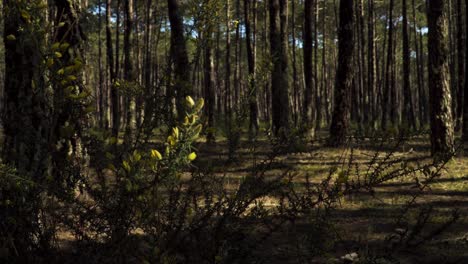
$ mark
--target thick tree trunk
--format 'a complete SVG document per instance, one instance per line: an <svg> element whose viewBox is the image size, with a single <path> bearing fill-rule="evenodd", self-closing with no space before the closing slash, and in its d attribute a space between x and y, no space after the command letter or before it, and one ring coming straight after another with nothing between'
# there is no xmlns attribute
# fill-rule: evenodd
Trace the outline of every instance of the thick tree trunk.
<svg viewBox="0 0 468 264"><path fill-rule="evenodd" d="M467 52L466 56L465 57L465 73L464 94L464 100L463 115L462 134L462 138L465 145L467 145L468 141L468 41L465 44L465 48ZM468 5L468 4L466 4L465 7L465 32L468 40Z"/></svg>
<svg viewBox="0 0 468 264"><path fill-rule="evenodd" d="M458 93L457 98L457 110L456 118L455 131L459 131L461 129L461 125L463 117L463 102L465 94L464 95L465 69L465 37L463 31L463 9L462 7L463 5L461 0L457 0L457 76L457 89Z"/></svg>
<svg viewBox="0 0 468 264"><path fill-rule="evenodd" d="M350 97L349 97L352 86L353 69L352 68L352 61L354 49L353 26L354 4L352 0L340 0L339 17L338 44L338 66L336 74L335 93L335 101L330 130L330 136L329 143L334 146L339 146L346 143L346 137L348 133L349 125Z"/></svg>
<svg viewBox="0 0 468 264"><path fill-rule="evenodd" d="M454 139L450 89L448 80L449 76L448 69L447 23L444 14L444 0L429 0L428 11L427 17L429 30L428 39L428 51L429 59L428 63L431 115L431 153L436 156L441 155L448 155L454 151Z"/></svg>
<svg viewBox="0 0 468 264"><path fill-rule="evenodd" d="M289 87L288 74L288 40L287 27L288 5L287 0L270 0L270 33L271 55L273 62L273 69L271 78L272 84L272 122L274 135L286 140L290 127Z"/></svg>
<svg viewBox="0 0 468 264"><path fill-rule="evenodd" d="M185 116L186 108L185 100L184 98L192 93L190 83L190 68L184 33L183 16L181 12L179 0L168 0L168 9L171 28L171 56L174 69L174 85L170 89L176 90L176 104L179 120Z"/></svg>

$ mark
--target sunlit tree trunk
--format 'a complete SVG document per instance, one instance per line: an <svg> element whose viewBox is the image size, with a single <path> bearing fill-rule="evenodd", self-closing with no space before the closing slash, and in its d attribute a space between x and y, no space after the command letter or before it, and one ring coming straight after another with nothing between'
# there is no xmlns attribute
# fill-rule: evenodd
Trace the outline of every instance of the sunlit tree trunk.
<svg viewBox="0 0 468 264"><path fill-rule="evenodd" d="M444 0L428 0L428 15L427 13L429 33L428 36L428 51L429 59L428 63L431 115L431 151L433 155L446 155L454 151L454 140L453 125L451 103L451 94L448 80L449 76L448 69L448 55L447 28L446 19L444 15Z"/></svg>

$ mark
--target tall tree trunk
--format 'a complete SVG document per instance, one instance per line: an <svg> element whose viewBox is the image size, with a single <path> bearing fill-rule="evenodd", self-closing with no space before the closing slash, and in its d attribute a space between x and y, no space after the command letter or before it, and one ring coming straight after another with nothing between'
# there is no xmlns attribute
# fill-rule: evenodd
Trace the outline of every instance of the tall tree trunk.
<svg viewBox="0 0 468 264"><path fill-rule="evenodd" d="M213 42L212 38L213 32L213 23L208 17L204 22L204 30L202 35L204 47L204 79L204 96L206 103L205 112L207 120L207 134L206 138L208 143L215 143L215 133L214 135L215 123L214 115L215 107L215 84L213 64L214 64L213 51ZM207 0L204 3L204 7L207 8Z"/></svg>
<svg viewBox="0 0 468 264"><path fill-rule="evenodd" d="M232 114L231 107L232 109L231 102L231 30L230 23L231 25L230 14L230 0L226 0L226 39L225 70L225 81L224 79L225 96L224 102L225 106L226 122L229 132L231 129L231 122Z"/></svg>
<svg viewBox="0 0 468 264"><path fill-rule="evenodd" d="M112 36L110 24L111 17L112 13L111 0L106 0L106 35L107 57L107 62L109 70L110 81L111 91L112 117L112 134L114 137L118 137L118 135L120 124L120 113L119 100L118 93L116 85L116 73L114 61L114 55L113 51Z"/></svg>
<svg viewBox="0 0 468 264"><path fill-rule="evenodd" d="M368 94L367 94L370 106L368 116L369 114L372 122L371 127L374 128L376 122L378 117L377 110L377 95L376 70L375 53L374 36L375 38L374 30L375 26L374 9L374 0L368 0L368 28L367 26L368 33L368 47L367 45L368 53L368 74L367 78L368 84Z"/></svg>
<svg viewBox="0 0 468 264"><path fill-rule="evenodd" d="M457 75L458 73L457 80L457 89L458 93L457 100L457 108L456 120L455 131L459 131L461 128L461 124L463 116L463 102L465 94L464 95L465 69L465 37L463 31L463 5L461 0L457 0L457 61Z"/></svg>
<svg viewBox="0 0 468 264"><path fill-rule="evenodd" d="M354 48L353 27L354 5L353 0L340 0L339 15L338 44L338 66L336 74L335 93L335 101L330 130L330 136L329 143L334 146L340 146L346 143L346 137L348 133L349 125L349 120L350 100L349 96L352 88L352 80L353 76L352 63Z"/></svg>
<svg viewBox="0 0 468 264"><path fill-rule="evenodd" d="M296 0L293 0L291 5L291 25L292 33L291 31L292 43L292 64L293 72L292 70L293 84L292 109L294 125L297 126L298 122L299 122L298 118L299 114L298 108L299 92L299 88L297 68L296 55L296 21L295 17L296 9Z"/></svg>
<svg viewBox="0 0 468 264"><path fill-rule="evenodd" d="M104 77L103 79L102 62L102 40L101 36L102 26L102 1L100 0L98 2L98 88L96 94L98 97L98 112L99 128L103 128L107 126L107 120L105 120L108 115L105 115L106 111L104 102L107 96L105 92L103 83Z"/></svg>
<svg viewBox="0 0 468 264"><path fill-rule="evenodd" d="M304 98L302 114L302 121L307 130L307 134L312 137L314 132L313 127L313 105L314 83L313 73L312 56L313 37L312 36L314 0L306 0L304 4L304 15L303 38L303 65L305 85Z"/></svg>
<svg viewBox="0 0 468 264"><path fill-rule="evenodd" d="M429 59L428 63L431 115L431 151L434 156L451 154L454 150L454 139L450 89L448 81L449 76L448 69L447 23L444 14L444 0L428 0L428 12L427 16L429 32L428 37L428 51Z"/></svg>
<svg viewBox="0 0 468 264"><path fill-rule="evenodd" d="M402 4L403 24L402 36L403 38L403 77L404 109L404 127L416 129L416 123L413 105L412 99L412 95L410 83L410 72L411 74L410 65L410 56L408 30L407 7L406 0L403 0Z"/></svg>
<svg viewBox="0 0 468 264"><path fill-rule="evenodd" d="M255 49L253 41L254 35L252 32L252 28L250 16L250 12L252 12L250 4L251 0L244 0L244 15L246 35L247 60L248 64L248 70L249 74L248 78L249 82L248 90L249 106L250 113L249 132L250 136L253 137L257 135L258 129L258 112L257 97L256 76L255 72L256 70L255 53Z"/></svg>
<svg viewBox="0 0 468 264"><path fill-rule="evenodd" d="M315 0L314 13L314 47L313 52L314 60L313 67L314 71L313 76L314 80L315 102L315 130L317 131L321 128L322 122L322 102L321 104L322 97L319 84L318 77L319 77L318 70L319 65L318 60L318 49L319 45L318 36L319 4L319 0Z"/></svg>
<svg viewBox="0 0 468 264"><path fill-rule="evenodd" d="M464 94L464 101L463 114L462 135L463 142L465 146L467 145L468 141L468 41L466 41L465 46L467 53L465 57L465 73ZM465 4L465 32L468 40L468 4Z"/></svg>
<svg viewBox="0 0 468 264"><path fill-rule="evenodd" d="M387 57L385 75L385 79L384 92L382 106L383 110L382 115L382 123L381 125L383 130L387 129L388 118L390 117L390 121L394 122L394 111L395 105L390 105L390 100L392 96L393 92L393 88L391 74L392 76L393 56L393 12L394 0L390 0L389 12L388 19L388 38Z"/></svg>
<svg viewBox="0 0 468 264"><path fill-rule="evenodd" d="M176 105L179 119L183 118L187 110L184 98L192 93L190 83L190 68L184 33L183 16L180 6L180 0L168 0L168 9L171 28L171 50L170 50L172 61L174 68L174 85L170 88L176 90L177 97L176 100Z"/></svg>
<svg viewBox="0 0 468 264"><path fill-rule="evenodd" d="M124 6L125 20L124 43L124 78L127 84L134 85L135 79L132 62L132 41L133 19L133 0L125 0ZM126 116L127 121L126 125L125 134L125 140L126 144L133 142L133 135L136 128L135 103L135 95L129 93L126 98L127 111Z"/></svg>
<svg viewBox="0 0 468 264"><path fill-rule="evenodd" d="M288 64L288 40L287 27L288 5L287 0L270 0L270 33L271 55L273 62L273 69L271 78L272 84L272 121L274 135L279 137L282 139L286 139L287 134L289 133L290 125L289 119L290 115L289 98Z"/></svg>

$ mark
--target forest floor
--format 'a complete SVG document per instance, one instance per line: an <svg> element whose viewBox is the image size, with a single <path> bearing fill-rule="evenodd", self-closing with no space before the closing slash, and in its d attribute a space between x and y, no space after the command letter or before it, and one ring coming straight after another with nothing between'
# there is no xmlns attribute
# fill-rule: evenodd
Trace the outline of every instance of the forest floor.
<svg viewBox="0 0 468 264"><path fill-rule="evenodd" d="M416 199L416 203L405 215L404 221L411 230L422 228L421 233L415 232L414 239L408 239L412 231L408 232L401 243L388 241L389 236L398 237L402 231L397 229L396 222L408 202L412 199L419 189L414 176L387 182L378 186L372 193L364 191L343 197L338 206L332 213L330 231L336 233L324 236L315 234L310 224L296 225L295 229L287 228L257 250L268 260L264 263L328 263L339 260L341 256L355 252L360 256L364 255L375 260L380 256L395 257L400 262L374 262L378 263L468 263L468 155L459 154L448 162L442 171L442 175L420 196ZM400 144L390 140L382 143L378 140L364 139L345 148L328 148L321 141L298 146L299 151L276 155L271 166L262 168L266 175L276 175L287 172L293 174L295 182L304 182L307 175L312 183L319 183L329 175L332 168L346 169L351 157L354 169L357 164L363 174L366 170L369 163L377 153L382 157L392 152L393 159L403 159L413 166L431 163L429 139L425 135L407 140ZM226 163L228 146L226 141L221 140L214 145L199 144L199 158L195 164L201 169L208 168L213 172L225 177L234 185L265 160L271 152L271 144L265 139L253 144L245 140L241 142L235 161ZM334 243L327 245L328 251L333 253L320 258L314 258L311 243L328 243L329 237L334 237ZM434 233L450 219L455 209L461 217L442 233L434 236L430 235ZM424 218L422 212L427 212L428 208L432 209L425 225L416 224ZM270 205L274 206L275 201L271 201ZM391 243L395 244L392 250Z"/></svg>

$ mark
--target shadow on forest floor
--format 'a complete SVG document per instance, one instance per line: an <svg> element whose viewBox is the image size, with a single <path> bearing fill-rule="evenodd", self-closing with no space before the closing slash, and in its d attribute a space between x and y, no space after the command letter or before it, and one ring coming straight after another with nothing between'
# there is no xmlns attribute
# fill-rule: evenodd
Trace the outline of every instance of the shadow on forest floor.
<svg viewBox="0 0 468 264"><path fill-rule="evenodd" d="M298 242L304 234L310 233L314 228L309 224L300 224L294 228L286 229L274 239L261 247L258 253L267 259L266 263L327 263L331 259L336 259L351 252L372 256L388 255L388 237L395 232L396 222L404 207L413 197L418 190L412 177L398 181L391 181L380 185L370 193L363 191L344 197L332 215L338 237L329 249L333 254L327 258L313 259L307 247L307 241ZM468 156L458 155L449 162L439 178L419 197L416 205L410 209L404 221L408 226L415 222L419 211L424 208L432 208L433 216L428 222L420 236L424 237L425 232L430 233L450 217L453 210L458 210L461 219L452 225L447 231L426 241L423 245L417 247L410 244L398 249L397 254L400 263L468 263ZM304 182L307 174L313 184L318 184L329 175L330 169L343 167L349 160L351 152L349 148L336 149L326 147L321 143L309 143L302 152L282 154L275 157L271 166L261 165L271 151L271 147L268 141L255 142L255 148L248 142L242 142L235 162L225 165L227 142L219 142L216 146L199 145L201 159L197 163L199 167L212 166L214 172L232 179L233 184L254 169L260 170L266 169L265 175L274 175L287 170L294 174L296 183ZM415 166L431 162L429 140L424 137L416 137L396 147L394 142L383 143L366 140L353 144L352 161L365 169L376 153L383 157L388 152L393 152L393 156L402 159Z"/></svg>

